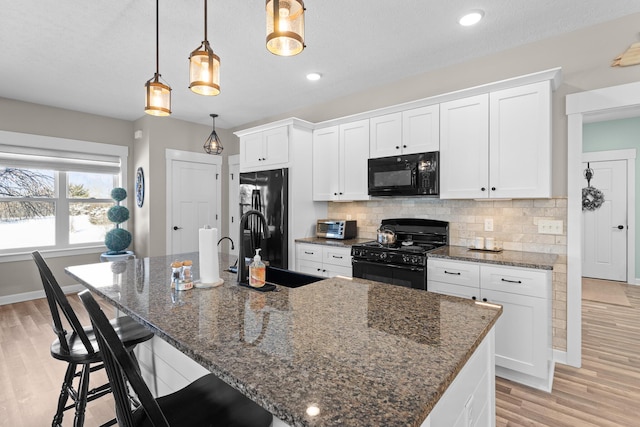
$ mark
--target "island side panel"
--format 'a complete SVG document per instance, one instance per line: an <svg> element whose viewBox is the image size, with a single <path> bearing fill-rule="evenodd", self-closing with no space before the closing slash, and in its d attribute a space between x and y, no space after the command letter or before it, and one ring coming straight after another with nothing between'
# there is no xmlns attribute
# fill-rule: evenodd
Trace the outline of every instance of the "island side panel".
<svg viewBox="0 0 640 427"><path fill-rule="evenodd" d="M489 332L438 402L430 414L421 425L421 427L459 426L494 427L496 422L495 413L495 327Z"/></svg>

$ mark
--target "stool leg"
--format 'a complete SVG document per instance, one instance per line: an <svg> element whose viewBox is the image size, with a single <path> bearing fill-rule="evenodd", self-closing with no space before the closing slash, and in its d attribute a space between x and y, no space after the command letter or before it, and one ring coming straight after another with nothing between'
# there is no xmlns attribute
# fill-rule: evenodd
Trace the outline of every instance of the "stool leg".
<svg viewBox="0 0 640 427"><path fill-rule="evenodd" d="M78 387L78 397L76 403L76 410L74 422L74 427L82 427L84 423L86 404L87 406L87 399L89 383L90 365L88 364L83 365L83 366Z"/></svg>
<svg viewBox="0 0 640 427"><path fill-rule="evenodd" d="M72 363L69 363L65 374L58 402L57 410L54 416L52 424L53 427L57 427L61 425L64 413L64 409L68 400L69 396L69 389L71 388L77 365Z"/></svg>

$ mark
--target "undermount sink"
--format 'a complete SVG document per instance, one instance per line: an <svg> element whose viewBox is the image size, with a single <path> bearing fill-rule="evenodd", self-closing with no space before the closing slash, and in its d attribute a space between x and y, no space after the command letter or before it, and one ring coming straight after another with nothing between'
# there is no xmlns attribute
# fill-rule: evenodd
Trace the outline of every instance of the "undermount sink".
<svg viewBox="0 0 640 427"><path fill-rule="evenodd" d="M266 269L266 273L265 282L290 288L295 288L310 284L325 279L324 277L315 276L275 267L267 266ZM229 271L237 274L237 266L232 266L227 269Z"/></svg>
<svg viewBox="0 0 640 427"><path fill-rule="evenodd" d="M296 288L322 280L325 278L301 273L289 270L282 269L275 267L266 267L266 282L291 288Z"/></svg>

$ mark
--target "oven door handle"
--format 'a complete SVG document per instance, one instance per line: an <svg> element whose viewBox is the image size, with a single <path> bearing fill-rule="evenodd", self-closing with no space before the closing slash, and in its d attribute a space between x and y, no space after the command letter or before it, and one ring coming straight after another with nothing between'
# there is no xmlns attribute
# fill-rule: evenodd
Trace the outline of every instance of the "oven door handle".
<svg viewBox="0 0 640 427"><path fill-rule="evenodd" d="M381 263L362 260L352 259L352 265L355 264L372 265L374 266L396 268L394 269L413 271L424 271L424 267L419 266L403 265L394 264L388 263Z"/></svg>

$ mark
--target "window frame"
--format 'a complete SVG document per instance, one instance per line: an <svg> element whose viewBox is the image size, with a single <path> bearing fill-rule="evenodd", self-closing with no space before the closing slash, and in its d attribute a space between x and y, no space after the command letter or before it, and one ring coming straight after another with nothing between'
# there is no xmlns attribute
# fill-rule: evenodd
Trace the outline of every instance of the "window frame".
<svg viewBox="0 0 640 427"><path fill-rule="evenodd" d="M120 164L119 172L114 174L119 187L128 188L128 157L129 147L125 146L38 135L11 132L0 130L0 155L8 153L17 153L32 154L36 151L67 159L93 160L102 157L117 158ZM85 202L89 200L71 198L65 192L68 185L68 179L65 172L63 180L58 171L55 178L55 195L51 198L38 199L42 201L54 201L56 205L56 217L62 212L66 212L67 221L56 221L56 236L65 236L62 240L58 237L54 246L40 249L49 257L57 257L101 253L106 250L105 244L69 244L69 205L74 202ZM0 263L27 260L31 259L31 253L35 248L16 248L15 252L0 254ZM132 197L128 197L120 204L131 209L130 201ZM110 199L88 199L92 202L114 202ZM121 226L127 230L127 221ZM66 223L66 227L63 231L61 223ZM4 163L10 164L9 159Z"/></svg>

